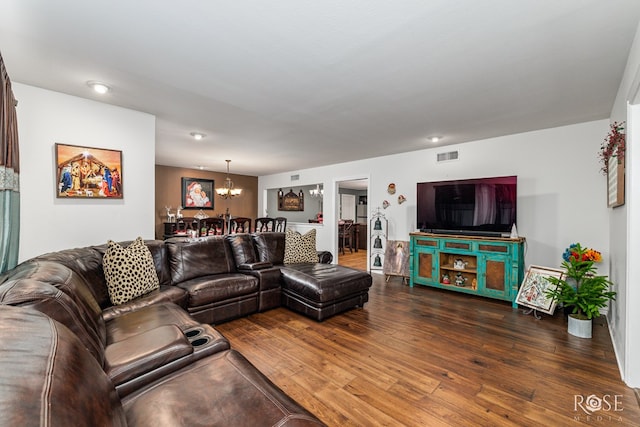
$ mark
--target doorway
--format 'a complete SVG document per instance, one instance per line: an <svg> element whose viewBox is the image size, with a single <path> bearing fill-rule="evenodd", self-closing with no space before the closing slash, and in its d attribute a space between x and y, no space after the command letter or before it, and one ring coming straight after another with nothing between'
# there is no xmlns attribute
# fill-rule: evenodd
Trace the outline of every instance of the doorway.
<svg viewBox="0 0 640 427"><path fill-rule="evenodd" d="M369 179L367 178L340 181L337 183L338 199L338 220L352 220L354 224L352 232L350 233L351 243L350 247L342 242L339 236L336 250L337 264L368 272L368 208L367 210ZM337 225L336 234L340 234L340 224Z"/></svg>

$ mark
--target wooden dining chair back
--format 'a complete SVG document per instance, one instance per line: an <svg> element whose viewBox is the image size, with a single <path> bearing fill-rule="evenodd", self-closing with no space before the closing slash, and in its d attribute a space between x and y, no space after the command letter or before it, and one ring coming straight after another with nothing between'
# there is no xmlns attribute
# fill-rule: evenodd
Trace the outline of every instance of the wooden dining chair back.
<svg viewBox="0 0 640 427"><path fill-rule="evenodd" d="M198 231L198 219L193 217L184 217L177 220L176 226L176 234L182 235L183 234L187 234L190 230L194 230Z"/></svg>
<svg viewBox="0 0 640 427"><path fill-rule="evenodd" d="M275 220L274 218L264 217L259 217L261 218L256 218L255 223L255 231L258 232L267 232L274 231L275 229Z"/></svg>
<svg viewBox="0 0 640 427"><path fill-rule="evenodd" d="M348 247L350 252L353 252L354 230L354 220L340 220L338 225L339 251L343 254L345 254L345 248Z"/></svg>
<svg viewBox="0 0 640 427"><path fill-rule="evenodd" d="M278 232L285 232L287 223L287 218L283 217L276 217L275 220L274 227L273 231Z"/></svg>
<svg viewBox="0 0 640 427"><path fill-rule="evenodd" d="M225 230L225 221L223 218L215 217L211 217L209 218L205 218L200 220L200 227L201 231L200 235L203 236L219 235L223 235Z"/></svg>
<svg viewBox="0 0 640 427"><path fill-rule="evenodd" d="M229 234L237 233L250 233L251 229L252 219L245 217L236 217L231 219L230 224Z"/></svg>

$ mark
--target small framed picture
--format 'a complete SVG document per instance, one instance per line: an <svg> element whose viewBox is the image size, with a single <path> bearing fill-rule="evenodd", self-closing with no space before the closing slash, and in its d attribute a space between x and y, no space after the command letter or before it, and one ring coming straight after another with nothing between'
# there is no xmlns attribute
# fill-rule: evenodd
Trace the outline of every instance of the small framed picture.
<svg viewBox="0 0 640 427"><path fill-rule="evenodd" d="M538 266L530 266L525 275L516 299L517 304L528 307L547 314L553 314L557 303L555 299L548 298L546 294L548 289L554 285L548 281L548 277L555 277L561 280L565 273L564 270Z"/></svg>
<svg viewBox="0 0 640 427"><path fill-rule="evenodd" d="M184 209L214 209L214 180L198 178L192 178L182 177L182 205Z"/></svg>
<svg viewBox="0 0 640 427"><path fill-rule="evenodd" d="M104 149L55 143L56 184L56 198L76 198L87 199L108 198L123 199L123 191L122 152L118 150Z"/></svg>

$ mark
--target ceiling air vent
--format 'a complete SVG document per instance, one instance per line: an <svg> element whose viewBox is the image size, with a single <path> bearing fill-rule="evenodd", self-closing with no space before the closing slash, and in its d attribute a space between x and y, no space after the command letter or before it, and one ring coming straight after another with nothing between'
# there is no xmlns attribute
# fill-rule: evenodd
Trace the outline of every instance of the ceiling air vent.
<svg viewBox="0 0 640 427"><path fill-rule="evenodd" d="M456 160L459 158L458 153L459 155L458 151L453 151L449 152L437 153L437 162L449 161Z"/></svg>
<svg viewBox="0 0 640 427"><path fill-rule="evenodd" d="M295 181L299 180L299 174L295 174L297 175L291 175L291 181Z"/></svg>

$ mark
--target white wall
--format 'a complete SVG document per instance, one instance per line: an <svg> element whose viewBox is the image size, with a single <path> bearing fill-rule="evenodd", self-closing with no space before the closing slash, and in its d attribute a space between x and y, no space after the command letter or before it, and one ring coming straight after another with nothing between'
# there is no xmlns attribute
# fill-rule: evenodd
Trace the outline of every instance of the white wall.
<svg viewBox="0 0 640 427"><path fill-rule="evenodd" d="M570 243L579 242L602 251L605 260L598 271L608 274L608 210L606 202L606 179L600 174L597 153L601 142L608 131L608 119L586 123L507 136L434 149L413 152L261 177L259 177L259 190L289 186L291 174L300 174L299 185L321 182L324 186L324 227L317 230L324 235L320 240L329 246L317 248L337 253L336 229L337 199L337 181L368 178L370 183L368 198L369 212L374 211L386 199L392 204L383 212L389 221L389 239L408 240L409 234L416 226L416 182L510 175L518 175L518 233L527 239L525 261L527 265L534 264L559 268L562 252ZM436 153L455 149L459 151L460 160L436 164ZM387 194L387 185L395 182L397 191L395 195ZM401 205L396 200L400 194L406 195L407 201ZM258 200L259 208L263 206L263 200Z"/></svg>
<svg viewBox="0 0 640 427"><path fill-rule="evenodd" d="M640 325L640 312L637 308L640 303L640 291L637 285L640 280L640 266L637 261L640 254L640 229L637 224L637 219L640 215L640 197L637 192L640 187L640 177L637 172L640 167L640 150L637 148L640 142L640 24L632 45L623 77L611 112L611 121L627 121L627 142L625 192L626 204L611 210L609 220L611 261L611 279L616 285L617 301L612 302L608 318L614 348L623 379L630 387L640 387Z"/></svg>
<svg viewBox="0 0 640 427"><path fill-rule="evenodd" d="M19 261L44 253L67 248L106 243L107 239L128 240L140 236L146 239L154 239L154 208L155 116L38 88L14 82L12 86L18 102L17 111L20 148L21 223ZM101 200L57 199L54 194L56 182L54 147L55 142L76 145L121 150L123 154L123 168L122 175L124 199Z"/></svg>

